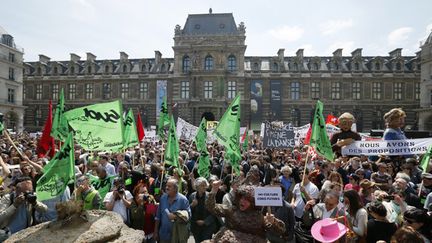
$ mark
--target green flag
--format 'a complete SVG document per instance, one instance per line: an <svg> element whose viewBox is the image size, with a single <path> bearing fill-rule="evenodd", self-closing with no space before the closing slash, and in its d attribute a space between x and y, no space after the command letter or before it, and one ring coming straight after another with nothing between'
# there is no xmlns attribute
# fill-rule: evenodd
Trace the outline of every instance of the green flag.
<svg viewBox="0 0 432 243"><path fill-rule="evenodd" d="M175 124L173 116L171 116L170 126L169 131L169 133L167 141L167 145L165 149L164 158L165 163L174 167L179 168L179 163L178 159L179 155L179 144L176 132Z"/></svg>
<svg viewBox="0 0 432 243"><path fill-rule="evenodd" d="M0 121L0 136L3 132L4 128L3 122Z"/></svg>
<svg viewBox="0 0 432 243"><path fill-rule="evenodd" d="M124 126L122 116L122 109L121 100L111 102L96 104L78 108L69 111L64 114L69 124L75 132L75 141L79 144L86 150L91 151L117 151L123 148L124 143L123 140L123 132Z"/></svg>
<svg viewBox="0 0 432 243"><path fill-rule="evenodd" d="M239 172L239 163L241 156L239 141L240 137L240 93L234 99L220 120L216 128L213 133L216 138L220 144L224 145L226 151L226 155L231 164L236 171Z"/></svg>
<svg viewBox="0 0 432 243"><path fill-rule="evenodd" d="M325 121L322 113L323 111L323 103L318 100L316 106L312 128L310 141L310 145L315 148L316 152L321 155L325 157L327 160L332 161L334 160L334 156L331 144L327 134Z"/></svg>
<svg viewBox="0 0 432 243"><path fill-rule="evenodd" d="M209 155L208 153L206 140L207 136L207 128L206 126L207 122L204 116L199 126L199 129L195 138L195 142L198 152L200 152L200 155L198 163L198 172L201 177L208 178L210 174L209 168L210 164Z"/></svg>
<svg viewBox="0 0 432 243"><path fill-rule="evenodd" d="M69 130L67 121L64 115L65 110L64 105L64 93L63 89L61 89L60 96L56 107L52 125L51 134L51 136L58 140L63 141L65 141L69 133Z"/></svg>
<svg viewBox="0 0 432 243"><path fill-rule="evenodd" d="M423 173L427 173L429 171L427 171L430 159L431 159L432 153L432 145L430 145L426 153L427 154L424 154L422 159L420 163L422 170L423 168Z"/></svg>
<svg viewBox="0 0 432 243"><path fill-rule="evenodd" d="M74 145L73 140L72 133L70 133L60 151L56 153L54 157L43 169L44 172L41 178L37 181L36 186L36 192L38 200L46 200L51 199L58 196L62 194L66 188L68 184L74 181L75 174L74 169Z"/></svg>
<svg viewBox="0 0 432 243"><path fill-rule="evenodd" d="M167 98L165 95L163 98L163 101L161 105L159 116L159 121L157 130L157 134L162 141L165 137L164 132L164 127L170 123L170 119L168 113L167 102Z"/></svg>
<svg viewBox="0 0 432 243"><path fill-rule="evenodd" d="M127 114L125 119L124 120L124 140L125 144L124 148L127 148L132 147L138 145L138 138L137 134L136 125L132 109L129 109L129 111Z"/></svg>

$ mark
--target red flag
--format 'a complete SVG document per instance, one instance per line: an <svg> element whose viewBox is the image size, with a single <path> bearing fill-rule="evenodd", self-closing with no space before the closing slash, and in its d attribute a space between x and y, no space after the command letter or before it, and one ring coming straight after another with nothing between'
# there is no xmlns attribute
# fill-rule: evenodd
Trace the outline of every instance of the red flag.
<svg viewBox="0 0 432 243"><path fill-rule="evenodd" d="M326 124L330 124L336 126L339 124L338 120L339 119L331 114L329 114L326 119Z"/></svg>
<svg viewBox="0 0 432 243"><path fill-rule="evenodd" d="M142 120L140 114L141 113L138 113L137 122L136 124L137 128L138 137L139 141L142 141L143 140L145 136L145 132L142 124Z"/></svg>
<svg viewBox="0 0 432 243"><path fill-rule="evenodd" d="M308 130L304 140L304 144L307 145L310 143L311 134L312 130L312 124L310 124L310 126Z"/></svg>
<svg viewBox="0 0 432 243"><path fill-rule="evenodd" d="M39 158L44 157L48 152L49 150L49 154L50 158L53 158L55 153L55 147L54 138L50 135L52 127L52 103L50 99L49 103L49 107L48 116L44 126L43 132L38 144L36 152Z"/></svg>
<svg viewBox="0 0 432 243"><path fill-rule="evenodd" d="M248 130L247 128L242 136L241 141L242 144L244 142L247 137Z"/></svg>

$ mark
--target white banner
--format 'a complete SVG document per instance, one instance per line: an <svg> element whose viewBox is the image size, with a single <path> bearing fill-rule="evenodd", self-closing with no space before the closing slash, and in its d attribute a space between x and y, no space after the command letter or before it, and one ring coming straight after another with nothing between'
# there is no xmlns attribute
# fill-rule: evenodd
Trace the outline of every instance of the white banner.
<svg viewBox="0 0 432 243"><path fill-rule="evenodd" d="M282 206L282 201L283 199L282 194L281 187L254 187L254 191L255 205L258 206Z"/></svg>
<svg viewBox="0 0 432 243"><path fill-rule="evenodd" d="M421 139L394 140L384 141L357 141L348 146L342 148L342 155L358 155L363 154L368 156L373 155L385 155L389 156L400 155L405 155L422 154L426 153L428 148L432 143L432 138L425 138Z"/></svg>
<svg viewBox="0 0 432 243"><path fill-rule="evenodd" d="M195 126L191 124L179 117L178 117L176 129L177 129L177 135L179 139L183 139L188 141L192 141L195 137L198 131L198 127Z"/></svg>

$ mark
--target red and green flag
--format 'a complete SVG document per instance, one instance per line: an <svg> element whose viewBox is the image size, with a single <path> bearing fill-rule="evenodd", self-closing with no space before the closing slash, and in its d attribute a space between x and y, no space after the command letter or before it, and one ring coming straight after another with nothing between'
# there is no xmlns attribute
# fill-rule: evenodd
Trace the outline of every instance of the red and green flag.
<svg viewBox="0 0 432 243"><path fill-rule="evenodd" d="M315 148L316 152L326 158L327 160L332 161L334 160L334 156L329 138L327 134L325 121L322 113L323 111L323 103L318 100L316 104L316 107L314 115L311 134L310 139L310 145Z"/></svg>

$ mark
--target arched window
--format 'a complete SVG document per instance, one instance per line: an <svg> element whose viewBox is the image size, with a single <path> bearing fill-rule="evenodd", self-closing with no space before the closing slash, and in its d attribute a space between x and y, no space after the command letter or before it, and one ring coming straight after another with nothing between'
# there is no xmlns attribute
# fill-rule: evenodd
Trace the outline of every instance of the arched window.
<svg viewBox="0 0 432 243"><path fill-rule="evenodd" d="M38 67L37 69L37 73L38 75L42 75L42 71L41 67Z"/></svg>
<svg viewBox="0 0 432 243"><path fill-rule="evenodd" d="M278 72L279 71L279 67L278 63L274 62L272 65L272 71L274 72Z"/></svg>
<svg viewBox="0 0 432 243"><path fill-rule="evenodd" d="M161 72L165 72L166 71L166 67L165 64L162 64L160 70Z"/></svg>
<svg viewBox="0 0 432 243"><path fill-rule="evenodd" d="M335 62L334 65L334 70L338 71L339 70L339 66L338 62Z"/></svg>
<svg viewBox="0 0 432 243"><path fill-rule="evenodd" d="M88 66L87 70L88 74L91 74L92 70L91 66Z"/></svg>
<svg viewBox="0 0 432 243"><path fill-rule="evenodd" d="M318 71L319 69L318 63L313 63L313 70Z"/></svg>
<svg viewBox="0 0 432 243"><path fill-rule="evenodd" d="M228 70L231 71L235 71L237 69L236 64L236 57L234 55L230 55L228 58Z"/></svg>
<svg viewBox="0 0 432 243"><path fill-rule="evenodd" d="M184 56L183 59L182 63L183 73L186 73L190 71L191 65L191 61L189 56Z"/></svg>
<svg viewBox="0 0 432 243"><path fill-rule="evenodd" d="M296 63L294 63L293 67L294 71L298 71L298 64Z"/></svg>
<svg viewBox="0 0 432 243"><path fill-rule="evenodd" d="M75 68L73 65L70 69L70 74L74 74L75 72Z"/></svg>
<svg viewBox="0 0 432 243"><path fill-rule="evenodd" d="M105 68L105 73L109 73L109 65L106 65Z"/></svg>
<svg viewBox="0 0 432 243"><path fill-rule="evenodd" d="M378 71L380 70L380 63L379 62L375 62L375 70Z"/></svg>
<svg viewBox="0 0 432 243"><path fill-rule="evenodd" d="M141 68L142 73L143 72L147 72L147 68L145 64L143 64Z"/></svg>
<svg viewBox="0 0 432 243"><path fill-rule="evenodd" d="M209 55L205 57L204 70L212 70L213 68L214 60L213 62L213 57Z"/></svg>
<svg viewBox="0 0 432 243"><path fill-rule="evenodd" d="M125 63L123 66L123 71L122 69L123 73L125 73L127 72L127 66Z"/></svg>

